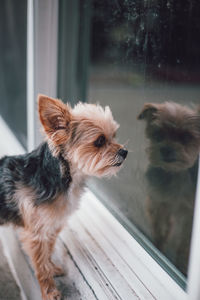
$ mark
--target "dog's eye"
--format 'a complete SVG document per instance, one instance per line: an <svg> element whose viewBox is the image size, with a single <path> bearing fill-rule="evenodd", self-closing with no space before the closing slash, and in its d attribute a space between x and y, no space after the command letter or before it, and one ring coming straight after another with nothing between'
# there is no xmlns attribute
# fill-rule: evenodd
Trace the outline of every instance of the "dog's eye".
<svg viewBox="0 0 200 300"><path fill-rule="evenodd" d="M153 139L158 142L161 142L164 138L164 132L161 130L155 130L152 135Z"/></svg>
<svg viewBox="0 0 200 300"><path fill-rule="evenodd" d="M106 139L104 135L102 135L97 138L97 139L94 143L95 147L98 147L99 148L105 145Z"/></svg>

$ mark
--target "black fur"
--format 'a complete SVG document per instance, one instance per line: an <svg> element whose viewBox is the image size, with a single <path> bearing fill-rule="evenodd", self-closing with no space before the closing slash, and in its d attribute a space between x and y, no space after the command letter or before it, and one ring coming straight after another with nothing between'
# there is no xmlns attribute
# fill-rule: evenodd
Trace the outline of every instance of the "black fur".
<svg viewBox="0 0 200 300"><path fill-rule="evenodd" d="M5 156L0 161L0 224L11 222L18 224L22 223L19 210L14 196L17 186L21 185L23 186L30 187L34 192L36 196L34 204L37 205L41 205L44 203L51 203L59 193L66 193L72 180L70 173L70 168L68 162L60 155L58 159L52 156L47 143L42 143L37 149L28 154L17 156ZM61 164L64 170L64 175L61 174Z"/></svg>

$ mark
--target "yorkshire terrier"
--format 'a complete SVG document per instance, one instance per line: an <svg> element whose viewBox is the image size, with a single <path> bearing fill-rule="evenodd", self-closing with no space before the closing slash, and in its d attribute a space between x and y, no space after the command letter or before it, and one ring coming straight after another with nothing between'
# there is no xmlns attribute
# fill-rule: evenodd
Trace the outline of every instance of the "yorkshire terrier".
<svg viewBox="0 0 200 300"><path fill-rule="evenodd" d="M149 165L146 174L148 189L147 211L152 230L153 243L185 274L187 273L188 258L189 254L192 225L194 203L197 178L198 158L200 147L200 111L193 109L171 102L166 102L161 104L151 103L145 104L141 113L139 114L138 119L146 121L146 135L149 141L149 147L146 149L149 157Z"/></svg>
<svg viewBox="0 0 200 300"><path fill-rule="evenodd" d="M5 156L0 161L0 224L12 224L22 227L21 238L24 249L31 258L41 290L43 300L59 300L61 296L52 277L62 275L63 270L52 262L51 257L57 237L69 217L78 206L86 179L90 176L100 177L113 175L119 170L128 153L121 144L117 143L115 139L116 132L119 126L113 119L112 113L107 105L104 109L99 105L79 103L72 109L69 104L65 104L60 100L50 98L44 95L39 95L38 100L39 116L47 139L36 149L28 154L17 156Z"/></svg>

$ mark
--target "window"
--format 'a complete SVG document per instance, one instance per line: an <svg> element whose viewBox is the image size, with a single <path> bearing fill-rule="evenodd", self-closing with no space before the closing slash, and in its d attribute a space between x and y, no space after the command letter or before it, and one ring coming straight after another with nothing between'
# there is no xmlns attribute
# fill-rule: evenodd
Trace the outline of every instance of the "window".
<svg viewBox="0 0 200 300"><path fill-rule="evenodd" d="M66 24L60 22L60 42L64 50L60 56L60 70L62 87L58 89L59 95L65 99L85 100L111 106L114 116L121 125L118 134L119 141L126 144L130 152L124 167L117 179L101 180L91 179L89 186L92 190L104 204L133 236L182 287L186 288L195 196L196 190L198 163L198 145L193 158L191 152L187 160L183 153L190 144L194 142L188 123L188 130L184 129L186 116L183 111L185 106L198 105L200 94L199 83L200 79L199 66L200 62L198 51L200 45L198 17L199 5L194 0L183 4L181 1L117 1L113 2L95 0L82 2L76 1L73 5L65 1L61 1L60 18ZM145 103L149 103L149 112L154 109L164 108L167 115L165 122L152 126L146 117L137 118L144 108ZM178 124L178 118L182 112L182 124ZM177 117L171 118L175 109ZM168 128L171 121L172 129ZM62 71L67 72L64 77Z"/></svg>
<svg viewBox="0 0 200 300"><path fill-rule="evenodd" d="M168 272L178 280L181 285L185 286L185 277L187 277L188 263L197 177L198 163L198 145L194 157L187 147L191 147L194 142L189 122L186 124L187 113L183 109L183 105L199 105L200 91L199 85L200 79L199 67L200 63L198 52L200 45L200 28L197 17L200 6L194 1L184 3L180 1L119 1L113 2L95 0L93 4L91 19L90 57L88 91L88 101L99 102L104 105L111 104L114 115L121 125L118 135L121 142L126 144L128 138L129 140L127 147L131 149L124 167L118 177L107 181L92 180L90 187L128 230ZM142 116L143 122L137 118L143 109L145 103L150 103L146 110L147 115L153 110L158 110L153 116ZM157 115L157 120L151 123L148 119ZM176 104L161 104L173 100ZM160 251L170 262L160 256ZM159 115L159 109L166 110ZM187 159L184 155L185 150L188 154ZM182 273L177 272L174 266Z"/></svg>
<svg viewBox="0 0 200 300"><path fill-rule="evenodd" d="M197 0L187 2L171 0L162 1L138 0L103 1L97 0L75 1L55 0L34 1L30 0L16 7L21 11L20 26L11 27L24 38L20 46L19 57L13 57L13 52L7 56L7 50L2 47L0 63L3 67L0 72L6 71L10 77L6 84L20 90L13 102L13 92L8 87L5 91L4 79L0 80L2 87L2 103L1 114L12 130L23 145L27 142L30 150L42 140L39 134L35 100L38 92L47 94L53 97L57 96L73 104L79 101L99 102L103 105L110 105L114 116L121 126L117 134L117 139L129 149L129 154L123 168L115 179L103 180L92 179L88 184L89 188L103 204L104 210L101 205L91 205L93 210L97 209L97 215L104 214L106 208L133 238L134 246L140 253L140 260L144 260L154 272L157 263L164 269L165 278L172 278L184 295L195 293L194 299L198 300L198 272L194 272L195 264L200 266L198 250L199 244L198 233L200 229L198 212L199 196L194 210L197 181L199 147L198 142L199 127L198 122L200 113L195 109L199 103L200 91L199 83L200 79L199 67L200 27L198 20L200 11L200 5ZM28 8L28 54L27 61L28 93L27 112L28 133L26 138L26 119L20 117L26 115L26 103L25 99L26 87L26 56L23 52L26 44L26 26L22 23L26 21L26 4ZM5 56L16 61L17 68L12 72L3 66ZM17 13L13 2L2 1L3 11L12 10L14 20ZM9 33L10 28L5 21L4 26ZM171 286L166 279L166 288L170 290ZM17 84L18 76L23 76L22 80ZM159 277L158 273L154 277L154 284ZM8 42L16 35L12 33ZM110 214L106 214L106 225ZM184 104L192 110L184 109ZM190 251L192 234L192 252ZM188 273L189 259L191 267ZM112 231L116 223L112 223ZM151 257L157 262L153 264ZM140 272L139 280L143 279ZM139 243L142 248L135 245ZM103 220L103 215L98 218Z"/></svg>

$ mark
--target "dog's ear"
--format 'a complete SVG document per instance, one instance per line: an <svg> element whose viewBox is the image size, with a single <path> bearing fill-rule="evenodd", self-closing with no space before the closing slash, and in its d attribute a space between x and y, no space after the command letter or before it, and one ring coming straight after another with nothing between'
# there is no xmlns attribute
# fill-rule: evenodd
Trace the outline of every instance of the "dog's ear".
<svg viewBox="0 0 200 300"><path fill-rule="evenodd" d="M148 121L151 121L156 118L156 114L158 110L158 105L153 103L146 103L137 118L138 120L142 120L144 119Z"/></svg>
<svg viewBox="0 0 200 300"><path fill-rule="evenodd" d="M71 110L70 106L65 104L60 100L51 98L45 95L38 95L38 108L40 120L43 126L44 130L48 137L52 139L55 144L61 144L67 140L71 118Z"/></svg>

